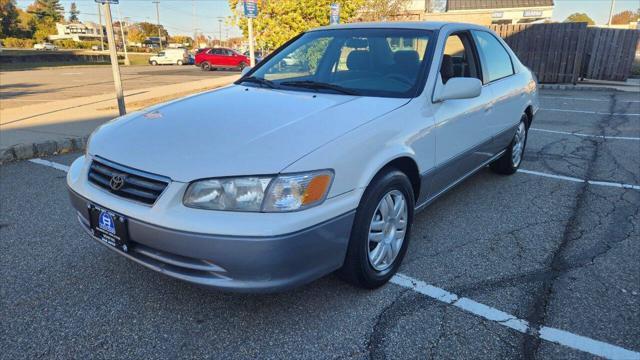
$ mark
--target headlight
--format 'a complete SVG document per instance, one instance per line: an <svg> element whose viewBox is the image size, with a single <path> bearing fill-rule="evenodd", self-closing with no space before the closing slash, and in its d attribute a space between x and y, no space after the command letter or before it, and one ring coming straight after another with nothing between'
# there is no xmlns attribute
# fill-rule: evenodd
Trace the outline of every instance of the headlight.
<svg viewBox="0 0 640 360"><path fill-rule="evenodd" d="M245 177L212 179L197 181L191 184L186 191L183 201L185 206L197 208L215 210L263 212L284 212L304 209L321 204L327 196L333 177L333 172L329 170L322 170L313 172L278 176L274 178L270 177Z"/></svg>

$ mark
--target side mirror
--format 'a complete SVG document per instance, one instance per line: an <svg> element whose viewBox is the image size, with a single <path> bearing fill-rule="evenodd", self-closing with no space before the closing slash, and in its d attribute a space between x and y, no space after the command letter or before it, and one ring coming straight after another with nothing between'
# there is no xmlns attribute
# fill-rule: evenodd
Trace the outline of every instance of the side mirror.
<svg viewBox="0 0 640 360"><path fill-rule="evenodd" d="M480 80L476 78L455 77L449 79L442 87L439 95L435 101L442 101L456 99L467 99L477 97L481 94L482 84Z"/></svg>
<svg viewBox="0 0 640 360"><path fill-rule="evenodd" d="M252 68L253 67L247 66L245 67L241 70L241 76L243 76L249 72Z"/></svg>

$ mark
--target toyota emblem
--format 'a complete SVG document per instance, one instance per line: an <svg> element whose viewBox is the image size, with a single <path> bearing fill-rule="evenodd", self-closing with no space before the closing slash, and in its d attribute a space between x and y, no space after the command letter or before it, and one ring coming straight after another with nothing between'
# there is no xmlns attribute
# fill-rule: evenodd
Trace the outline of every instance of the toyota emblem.
<svg viewBox="0 0 640 360"><path fill-rule="evenodd" d="M125 180L124 176L120 175L115 175L111 177L109 184L112 190L116 191L122 188L124 184Z"/></svg>

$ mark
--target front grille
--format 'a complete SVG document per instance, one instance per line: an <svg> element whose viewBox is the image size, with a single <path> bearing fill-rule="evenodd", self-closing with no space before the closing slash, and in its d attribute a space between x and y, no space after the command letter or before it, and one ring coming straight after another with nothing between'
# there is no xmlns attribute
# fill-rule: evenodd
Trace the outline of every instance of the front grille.
<svg viewBox="0 0 640 360"><path fill-rule="evenodd" d="M106 161L93 159L89 169L88 178L90 182L112 193L121 197L141 202L150 205L154 204L157 199L164 190L168 184L168 180L158 176L131 169ZM114 181L114 177L122 181Z"/></svg>

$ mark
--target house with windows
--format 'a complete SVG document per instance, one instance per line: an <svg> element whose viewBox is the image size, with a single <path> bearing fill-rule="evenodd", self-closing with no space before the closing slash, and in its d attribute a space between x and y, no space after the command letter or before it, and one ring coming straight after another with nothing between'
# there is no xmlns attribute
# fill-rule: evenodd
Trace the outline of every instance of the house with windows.
<svg viewBox="0 0 640 360"><path fill-rule="evenodd" d="M49 40L63 40L68 39L76 41L86 41L99 40L101 36L100 31L106 38L106 32L104 26L91 22L76 22L72 23L56 23L57 34L47 36Z"/></svg>
<svg viewBox="0 0 640 360"><path fill-rule="evenodd" d="M543 22L551 19L554 7L554 0L411 0L403 17L409 20L424 21L456 21L474 23L482 25L499 24L510 24Z"/></svg>

